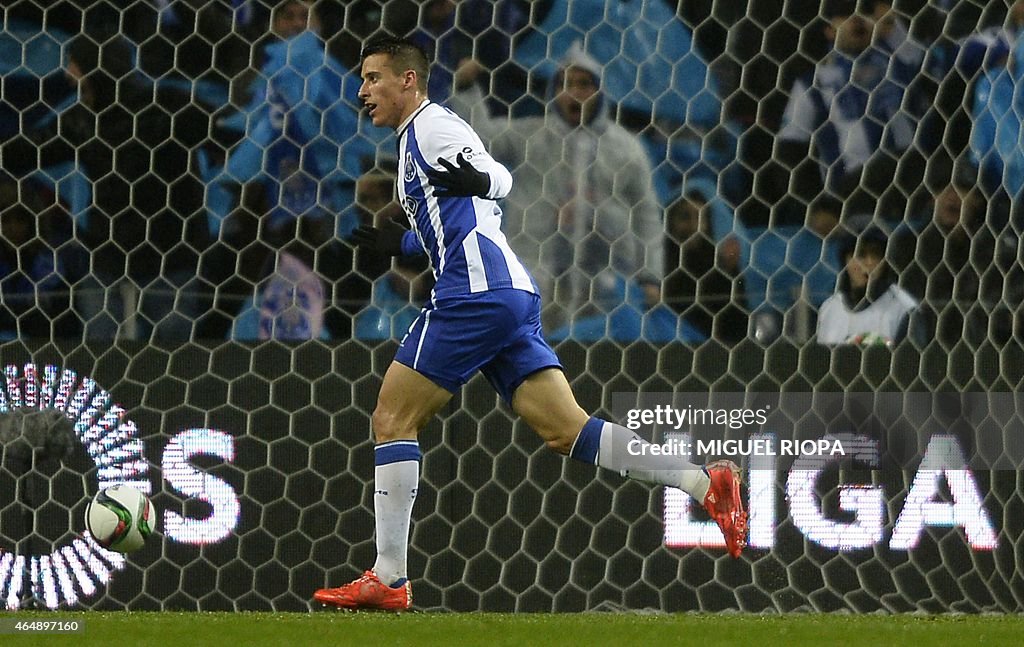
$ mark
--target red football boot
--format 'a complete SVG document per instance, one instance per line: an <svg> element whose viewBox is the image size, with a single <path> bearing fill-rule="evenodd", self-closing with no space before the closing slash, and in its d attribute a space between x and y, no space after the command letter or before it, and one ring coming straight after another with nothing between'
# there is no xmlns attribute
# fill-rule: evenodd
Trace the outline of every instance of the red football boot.
<svg viewBox="0 0 1024 647"><path fill-rule="evenodd" d="M373 571L368 570L359 578L348 584L335 588L328 588L317 590L314 595L314 599L322 604L344 609L369 609L398 611L410 609L412 604L411 584L407 581L399 588L392 588L381 582Z"/></svg>
<svg viewBox="0 0 1024 647"><path fill-rule="evenodd" d="M705 509L713 520L718 524L725 538L728 553L734 558L739 558L746 543L748 515L744 510L740 492L740 470L736 464L728 460L722 460L709 463L705 467L711 482L703 503Z"/></svg>

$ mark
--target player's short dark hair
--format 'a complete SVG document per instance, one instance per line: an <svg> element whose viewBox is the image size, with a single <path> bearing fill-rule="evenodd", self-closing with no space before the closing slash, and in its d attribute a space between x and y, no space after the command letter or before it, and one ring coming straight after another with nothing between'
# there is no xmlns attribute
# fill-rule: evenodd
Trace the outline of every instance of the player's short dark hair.
<svg viewBox="0 0 1024 647"><path fill-rule="evenodd" d="M370 56L378 54L384 54L390 56L390 67L395 74L401 74L410 69L416 72L417 76L419 89L423 91L427 90L427 85L429 74L429 64L427 56L423 49L408 39L389 36L380 36L373 38L364 45L360 58L361 62Z"/></svg>

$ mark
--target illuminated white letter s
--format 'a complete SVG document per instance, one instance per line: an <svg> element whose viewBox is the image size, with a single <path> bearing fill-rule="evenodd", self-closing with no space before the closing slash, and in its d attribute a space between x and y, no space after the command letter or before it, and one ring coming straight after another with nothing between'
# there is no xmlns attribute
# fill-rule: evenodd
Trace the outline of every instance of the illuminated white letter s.
<svg viewBox="0 0 1024 647"><path fill-rule="evenodd" d="M163 453L162 462L163 476L173 489L186 496L199 499L210 504L213 509L212 515L204 519L185 518L170 510L164 511L164 534L170 538L180 542L195 544L213 543L225 538L238 526L240 507L235 490L227 482L198 470L189 463L191 457L200 454L214 455L230 462L234 457L233 437L223 432L210 429L190 429L181 432L170 439Z"/></svg>

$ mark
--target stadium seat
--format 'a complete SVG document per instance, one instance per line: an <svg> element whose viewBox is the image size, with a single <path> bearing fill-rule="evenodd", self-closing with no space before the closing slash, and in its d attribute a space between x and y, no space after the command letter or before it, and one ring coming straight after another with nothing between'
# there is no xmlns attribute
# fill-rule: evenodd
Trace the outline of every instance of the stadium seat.
<svg viewBox="0 0 1024 647"><path fill-rule="evenodd" d="M88 226L88 211L92 198L92 186L87 177L71 162L42 169L30 175L31 179L37 180L54 189L61 200L68 205L71 216L79 226L84 227Z"/></svg>
<svg viewBox="0 0 1024 647"><path fill-rule="evenodd" d="M811 305L818 306L833 293L839 268L838 253L834 244L826 244L811 231L800 227L775 227L751 229L752 246L751 263L747 276L747 291L752 311L768 308L779 313L784 313L795 304L802 289L805 285Z"/></svg>
<svg viewBox="0 0 1024 647"><path fill-rule="evenodd" d="M734 212L720 196L718 186L713 177L699 175L687 178L678 195L698 194L708 201L711 212L711 233L716 244L734 236L740 245L739 268L747 283L748 297L747 307L754 309L754 303L750 291L752 242L756 237L741 220L735 217Z"/></svg>
<svg viewBox="0 0 1024 647"><path fill-rule="evenodd" d="M250 298L242 307L232 325L229 335L229 339L240 341L254 341L259 340L259 314L254 298Z"/></svg>
<svg viewBox="0 0 1024 647"><path fill-rule="evenodd" d="M807 298L814 307L820 306L823 301L833 294L840 265L838 250L835 241L825 241L809 229L801 228L791 238L788 246L787 263L802 279L807 292Z"/></svg>
<svg viewBox="0 0 1024 647"><path fill-rule="evenodd" d="M39 25L18 20L12 20L4 25L4 29L0 34L0 75L6 77L12 74L20 74L34 79L42 78L60 70L62 65L62 46L68 39L68 35L58 29L41 29Z"/></svg>
<svg viewBox="0 0 1024 647"><path fill-rule="evenodd" d="M663 304L646 310L643 301L643 290L634 282L619 278L615 290L619 304L608 313L580 317L548 334L547 338L553 342L569 339L580 342L595 342L607 339L623 343L641 340L657 343L666 343L674 341L690 344L696 344L707 340L706 336L688 321Z"/></svg>
<svg viewBox="0 0 1024 647"><path fill-rule="evenodd" d="M67 98L74 98L73 89L63 77L61 52L64 45L69 39L68 34L53 28L41 29L39 25L10 18L0 33L0 76L3 82L3 100L0 104L0 137L6 138L14 136L23 124L33 124L52 115Z"/></svg>
<svg viewBox="0 0 1024 647"><path fill-rule="evenodd" d="M979 78L975 86L972 109L973 126L970 141L971 160L980 168L980 179L988 191L994 192L1002 188L1011 195L1019 195L1024 187L1024 162L1022 158L1021 136L1024 107L1021 97L1021 84L1024 74L1020 68L1024 60L1024 49L1018 45L1012 53L1015 64L986 70Z"/></svg>
<svg viewBox="0 0 1024 647"><path fill-rule="evenodd" d="M771 229L755 229L751 231L752 242L750 271L747 276L747 290L752 310L757 310L767 305L779 311L785 311L787 303L791 303L793 296L785 294L784 287L792 287L795 282L792 270L786 269L787 246L788 238L796 232L794 228L773 228Z"/></svg>
<svg viewBox="0 0 1024 647"><path fill-rule="evenodd" d="M246 300L233 323L227 339L238 341L261 341L259 330L260 315L258 305L254 297ZM318 339L322 341L329 341L331 337L325 325L321 331Z"/></svg>
<svg viewBox="0 0 1024 647"><path fill-rule="evenodd" d="M392 339L401 339L409 329L421 310L409 302L408 298L397 294L383 277L374 282L372 300L371 304L358 313L355 317L353 333L356 339L368 341L376 341Z"/></svg>

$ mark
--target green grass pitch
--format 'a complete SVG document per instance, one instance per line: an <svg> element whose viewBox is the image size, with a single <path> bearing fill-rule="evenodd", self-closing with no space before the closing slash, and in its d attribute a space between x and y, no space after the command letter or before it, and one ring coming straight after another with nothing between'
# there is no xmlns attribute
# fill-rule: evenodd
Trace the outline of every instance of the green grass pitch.
<svg viewBox="0 0 1024 647"><path fill-rule="evenodd" d="M792 614L767 616L747 614L635 614L631 613L531 614L451 613L406 613L402 614L319 612L314 613L22 612L0 614L0 618L26 620L78 620L84 623L81 633L61 635L0 634L0 644L99 646L120 645L164 645L174 647L273 645L289 646L316 645L410 645L416 647L439 645L588 645L652 645L743 646L874 646L887 645L910 646L1024 645L1024 615L957 616Z"/></svg>

